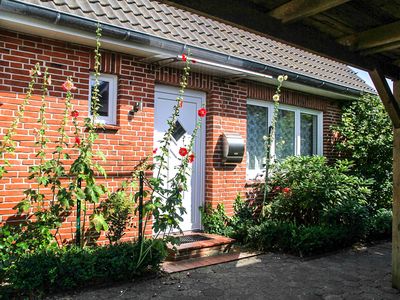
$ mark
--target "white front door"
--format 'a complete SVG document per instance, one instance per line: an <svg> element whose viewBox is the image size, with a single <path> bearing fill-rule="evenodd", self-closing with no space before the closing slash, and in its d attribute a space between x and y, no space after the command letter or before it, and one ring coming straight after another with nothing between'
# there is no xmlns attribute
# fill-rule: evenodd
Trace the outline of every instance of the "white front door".
<svg viewBox="0 0 400 300"><path fill-rule="evenodd" d="M204 200L205 146L205 120L203 117L201 129L198 132L193 149L195 155L195 159L193 163L188 165L191 169L190 174L187 181L188 191L184 192L183 199L183 204L187 212L183 216L183 220L180 225L181 229L184 231L201 229L201 217L199 207L203 206ZM168 174L166 174L168 179L172 178L176 172L175 167L179 165L180 161L179 149L184 146L187 147L190 141L190 137L196 125L197 119L197 111L202 107L205 102L205 93L196 91L185 90L183 103L175 128L170 148L170 154L168 160ZM168 127L167 121L171 116L178 94L179 88L161 85L156 85L155 92L154 136L154 146L159 149L160 142Z"/></svg>

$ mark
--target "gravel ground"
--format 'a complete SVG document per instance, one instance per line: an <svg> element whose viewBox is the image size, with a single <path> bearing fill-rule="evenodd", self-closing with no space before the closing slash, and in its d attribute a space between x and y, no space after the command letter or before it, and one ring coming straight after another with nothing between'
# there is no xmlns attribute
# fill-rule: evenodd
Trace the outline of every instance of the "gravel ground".
<svg viewBox="0 0 400 300"><path fill-rule="evenodd" d="M391 287L391 243L383 243L360 250L348 250L335 254L307 260L285 255L275 254L267 254L242 260L169 275L165 275L158 277L106 288L81 291L73 294L54 297L51 299L188 299L315 299L324 299L328 300L345 299L400 299L400 292Z"/></svg>

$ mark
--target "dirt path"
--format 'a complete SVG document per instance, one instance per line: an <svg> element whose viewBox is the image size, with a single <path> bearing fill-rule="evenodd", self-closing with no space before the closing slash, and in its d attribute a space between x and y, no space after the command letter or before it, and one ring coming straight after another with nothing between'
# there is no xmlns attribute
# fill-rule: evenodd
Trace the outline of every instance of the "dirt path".
<svg viewBox="0 0 400 300"><path fill-rule="evenodd" d="M170 275L138 282L102 289L86 291L73 295L54 298L53 299L188 299L243 299L247 300L258 299L324 299L328 300L345 299L400 299L400 292L391 288L391 243L385 243L370 247L363 251L356 251L349 250L336 254L315 259L306 260L284 255L268 254L233 262Z"/></svg>

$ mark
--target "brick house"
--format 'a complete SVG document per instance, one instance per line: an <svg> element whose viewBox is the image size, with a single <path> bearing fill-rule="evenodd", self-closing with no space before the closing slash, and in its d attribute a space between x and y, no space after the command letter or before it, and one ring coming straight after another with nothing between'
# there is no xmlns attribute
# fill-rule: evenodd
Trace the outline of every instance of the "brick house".
<svg viewBox="0 0 400 300"><path fill-rule="evenodd" d="M176 136L176 148L193 128L196 110L205 103L208 113L195 145L196 159L193 165L190 190L184 198L188 213L182 225L183 230L201 229L199 205L224 203L230 214L236 193L251 194L253 181L261 171L262 159L262 136L266 134L271 117L276 80L270 77L286 73L290 79L284 85L279 116L276 144L273 148L273 154L280 159L290 155L324 155L331 159L336 158L331 143L332 137L330 126L340 119L342 102L355 99L363 92L373 91L347 66L270 39L260 34L205 16L157 1L143 0L75 0L2 0L0 4L0 132L2 136L11 123L17 107L22 101L29 80L28 71L37 61L48 67L54 81L48 96L50 136L57 136L57 126L61 117L64 93L60 86L67 76L72 76L78 89L74 95L74 107L83 114L89 115L90 88L92 83L94 34L97 22L101 23L103 31L102 44L102 96L101 121L105 124L98 141L107 158L105 165L108 175L107 180L100 178L111 190L129 177L135 165L156 147L158 138L165 130L165 122L178 91L179 80L183 64L179 57L189 49L197 63L193 65ZM15 204L22 199L23 192L30 184L26 179L30 165L35 164L34 143L33 139L41 97L34 96L15 137L18 142L16 154L10 161L12 165L7 176L0 180L0 223L13 220ZM233 165L222 164L222 137L223 133L238 133L246 145L243 162ZM71 214L60 232L67 239L73 234L75 217ZM129 232L124 238L134 237L135 232Z"/></svg>

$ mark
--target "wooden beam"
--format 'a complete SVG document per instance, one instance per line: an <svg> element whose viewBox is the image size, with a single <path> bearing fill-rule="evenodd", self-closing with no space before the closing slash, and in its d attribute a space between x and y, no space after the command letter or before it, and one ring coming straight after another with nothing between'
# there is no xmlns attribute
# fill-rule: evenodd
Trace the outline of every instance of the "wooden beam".
<svg viewBox="0 0 400 300"><path fill-rule="evenodd" d="M370 55L387 51L395 50L396 49L400 49L400 41L396 41L398 42L395 42L372 48L365 50L361 51L360 53L363 55Z"/></svg>
<svg viewBox="0 0 400 300"><path fill-rule="evenodd" d="M278 20L270 16L256 5L242 0L204 0L200 1L196 0L163 0L172 5L179 6L204 15L222 19L237 26L247 28L251 31L265 34L274 39L301 49L356 67L366 70L371 70L379 66L385 76L394 79L398 79L400 75L400 70L399 66L392 65L390 58L384 57L366 57L349 50L348 48L338 43L333 39L317 30L301 24L302 23L288 24L283 24Z"/></svg>
<svg viewBox="0 0 400 300"><path fill-rule="evenodd" d="M277 19L281 20L282 23L292 22L311 16L338 6L351 0L315 0L311 1L307 0L293 0L276 8L269 13L269 15Z"/></svg>
<svg viewBox="0 0 400 300"><path fill-rule="evenodd" d="M400 222L400 128L395 128L394 131L393 163L393 202L392 237L392 286L395 288L400 289L400 228L399 230ZM400 82L395 80L393 89L394 91L394 96L398 99L400 99Z"/></svg>
<svg viewBox="0 0 400 300"><path fill-rule="evenodd" d="M368 72L380 97L383 104L384 104L385 108L389 115L395 128L400 128L400 105L392 93L388 84L385 77L381 71L376 69Z"/></svg>
<svg viewBox="0 0 400 300"><path fill-rule="evenodd" d="M358 33L343 37L337 40L338 42L355 50L362 50L376 47L389 44L400 41L400 21L381 26Z"/></svg>

